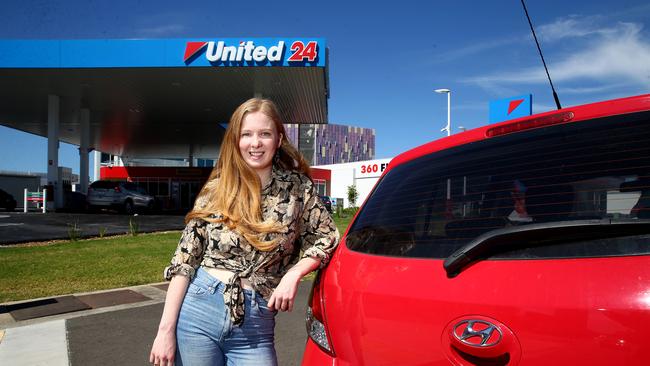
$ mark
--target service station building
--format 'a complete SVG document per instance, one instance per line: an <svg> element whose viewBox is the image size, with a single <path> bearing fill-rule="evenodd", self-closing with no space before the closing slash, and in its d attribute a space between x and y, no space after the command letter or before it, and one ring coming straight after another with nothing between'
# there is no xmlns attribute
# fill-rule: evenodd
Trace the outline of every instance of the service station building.
<svg viewBox="0 0 650 366"><path fill-rule="evenodd" d="M54 208L62 207L63 191L69 189L60 176L58 149L60 141L80 146L80 191L86 193L88 185L90 153L95 155L95 177L128 179L149 185L148 189L169 197L168 205L188 208L212 168L192 166L195 159L217 159L229 116L239 104L252 97L270 98L278 105L285 123L300 124L328 124L328 101L329 93L326 41L316 38L232 38L226 39L90 40L0 40L0 124L48 138L47 167L47 184L53 191ZM121 167L100 166L101 153L118 156L125 162L152 159L187 159L189 166L182 168L125 164ZM329 173L315 170L315 179L326 180Z"/></svg>

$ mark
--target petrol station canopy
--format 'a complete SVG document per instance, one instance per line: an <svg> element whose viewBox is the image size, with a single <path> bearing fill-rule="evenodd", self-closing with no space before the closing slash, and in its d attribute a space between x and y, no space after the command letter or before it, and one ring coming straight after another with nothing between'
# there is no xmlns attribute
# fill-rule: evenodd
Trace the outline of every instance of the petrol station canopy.
<svg viewBox="0 0 650 366"><path fill-rule="evenodd" d="M89 115L88 148L125 157L144 158L215 158L225 130L222 126L240 103L254 96L270 98L278 104L285 123L328 123L327 102L329 93L326 46L324 39L290 38L224 39L92 40L0 40L0 124L45 137L48 133L48 98L53 95L59 98L59 119L58 140L80 146L82 130L79 111L87 110Z"/></svg>

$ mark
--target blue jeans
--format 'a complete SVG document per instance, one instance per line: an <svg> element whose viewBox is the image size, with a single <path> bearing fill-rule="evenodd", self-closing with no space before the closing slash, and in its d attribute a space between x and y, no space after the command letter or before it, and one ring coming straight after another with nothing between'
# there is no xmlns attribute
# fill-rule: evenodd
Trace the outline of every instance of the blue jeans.
<svg viewBox="0 0 650 366"><path fill-rule="evenodd" d="M266 301L258 293L244 289L245 301L245 320L239 327L233 325L228 311L225 307L223 296L224 284L210 275L200 267L190 282L181 307L176 330L177 347L176 356L176 365L197 366L213 366L278 365L274 345L274 331L276 311L269 310Z"/></svg>

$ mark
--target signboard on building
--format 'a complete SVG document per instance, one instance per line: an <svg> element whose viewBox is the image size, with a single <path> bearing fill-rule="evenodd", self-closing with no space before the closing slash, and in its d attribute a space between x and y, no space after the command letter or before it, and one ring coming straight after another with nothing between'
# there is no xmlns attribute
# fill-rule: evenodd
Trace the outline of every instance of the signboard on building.
<svg viewBox="0 0 650 366"><path fill-rule="evenodd" d="M381 175L388 165L388 160L387 162L375 161L365 161L367 162L362 162L358 164L354 167L355 171L355 178L368 178L377 177L381 176Z"/></svg>
<svg viewBox="0 0 650 366"><path fill-rule="evenodd" d="M360 205L366 198L377 182L382 173L384 172L392 158L381 159L347 163L316 166L321 169L326 169L331 171L331 180L330 184L331 188L329 195L334 198L341 198L344 203L344 207L349 207L351 203L347 201L347 187L352 185L357 187L358 197L356 205Z"/></svg>
<svg viewBox="0 0 650 366"><path fill-rule="evenodd" d="M489 117L490 123L494 123L518 118L532 115L532 94L528 94L492 101L489 102Z"/></svg>
<svg viewBox="0 0 650 366"><path fill-rule="evenodd" d="M7 68L82 68L161 67L275 67L279 66L290 67L326 67L326 41L321 38L212 38L206 39L106 40L66 40L46 41L0 40L0 49L11 50L0 57L0 66Z"/></svg>
<svg viewBox="0 0 650 366"><path fill-rule="evenodd" d="M312 66L325 66L325 41L321 39L268 39L223 39L200 41L186 41L183 60L187 66Z"/></svg>

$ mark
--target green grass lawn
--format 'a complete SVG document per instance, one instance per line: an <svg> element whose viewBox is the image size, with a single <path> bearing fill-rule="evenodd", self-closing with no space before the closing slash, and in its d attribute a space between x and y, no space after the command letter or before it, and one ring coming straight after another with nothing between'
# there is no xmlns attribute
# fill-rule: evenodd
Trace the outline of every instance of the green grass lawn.
<svg viewBox="0 0 650 366"><path fill-rule="evenodd" d="M162 281L162 270L170 260L179 238L179 232L171 232L131 236L125 236L84 240L73 242L67 241L49 245L39 246L0 248L0 302L121 287Z"/></svg>
<svg viewBox="0 0 650 366"><path fill-rule="evenodd" d="M343 236L344 233L352 218L351 215L350 217L340 218L334 217L334 220L341 236Z"/></svg>
<svg viewBox="0 0 650 366"><path fill-rule="evenodd" d="M80 292L94 291L163 281L162 276L163 268L168 264L180 237L180 232L159 233L92 239L73 242L67 241L41 246L21 246L0 248L0 303L19 300ZM341 234L343 234L351 218L334 219Z"/></svg>

